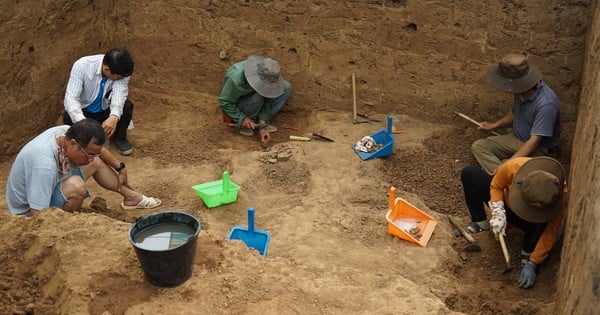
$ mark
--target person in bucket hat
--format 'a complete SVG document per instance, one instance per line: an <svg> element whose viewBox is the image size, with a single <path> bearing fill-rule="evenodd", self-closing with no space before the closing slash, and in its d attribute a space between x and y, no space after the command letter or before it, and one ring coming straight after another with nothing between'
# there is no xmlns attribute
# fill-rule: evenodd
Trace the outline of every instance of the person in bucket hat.
<svg viewBox="0 0 600 315"><path fill-rule="evenodd" d="M223 85L219 100L220 106L223 113L223 120L236 125L239 133L246 136L254 136L254 130L258 129L261 137L261 142L265 147L271 140L271 133L277 130L275 126L268 123L282 108L291 94L291 84L282 77L279 63L271 58L253 55L244 60L236 63L229 68L223 77Z"/></svg>
<svg viewBox="0 0 600 315"><path fill-rule="evenodd" d="M536 276L536 266L545 260L558 238L559 230L567 204L567 188L564 169L558 161L550 157L517 157L504 162L493 177L477 166L466 166L461 173L461 178L465 199L472 221L466 228L467 232L472 234L491 229L496 234L501 233L505 235L507 224L515 226L524 232L521 254L522 269L518 283L521 288L529 288L534 285ZM488 223L484 206L489 201L491 217Z"/></svg>
<svg viewBox="0 0 600 315"><path fill-rule="evenodd" d="M502 162L513 157L538 156L546 156L553 155L556 151L560 134L560 121L561 111L559 101L554 91L544 83L539 67L528 60L526 56L519 54L508 54L501 59L499 63L488 66L486 78L489 83L496 88L513 94L513 103L511 109L506 115L494 122L482 121L479 129L489 131L508 126L512 126L512 132L508 134L493 136L477 140L471 146L472 153L482 168L489 174L493 174Z"/></svg>

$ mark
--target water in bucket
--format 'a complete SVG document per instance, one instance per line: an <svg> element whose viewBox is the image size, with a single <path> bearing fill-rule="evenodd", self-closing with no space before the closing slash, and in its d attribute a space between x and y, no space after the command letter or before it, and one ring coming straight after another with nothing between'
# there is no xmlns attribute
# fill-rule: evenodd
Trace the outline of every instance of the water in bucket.
<svg viewBox="0 0 600 315"><path fill-rule="evenodd" d="M187 225L175 223L163 223L163 224L152 226L141 231L133 239L134 243L140 248L148 250L164 250L171 249L186 243L191 236L194 235L195 230Z"/></svg>

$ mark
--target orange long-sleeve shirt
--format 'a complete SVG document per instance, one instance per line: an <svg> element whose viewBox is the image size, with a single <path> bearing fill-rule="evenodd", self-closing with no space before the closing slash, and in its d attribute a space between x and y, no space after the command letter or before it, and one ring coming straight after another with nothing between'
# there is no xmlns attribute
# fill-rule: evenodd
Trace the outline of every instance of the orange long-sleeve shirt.
<svg viewBox="0 0 600 315"><path fill-rule="evenodd" d="M537 264L542 263L547 257L550 251L558 239L561 222L567 207L567 184L565 180L563 188L563 195L561 208L554 217L549 220L533 251L529 258ZM530 157L517 157L507 161L500 166L492 180L490 188L491 201L504 201L507 207L511 208L508 199L508 194L511 188L515 174L524 163L531 159Z"/></svg>

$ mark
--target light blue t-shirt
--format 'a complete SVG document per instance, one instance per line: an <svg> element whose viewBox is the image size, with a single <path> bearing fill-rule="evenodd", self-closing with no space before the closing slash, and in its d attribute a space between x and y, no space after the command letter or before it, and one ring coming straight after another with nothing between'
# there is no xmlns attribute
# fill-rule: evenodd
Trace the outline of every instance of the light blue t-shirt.
<svg viewBox="0 0 600 315"><path fill-rule="evenodd" d="M6 200L10 214L23 214L27 212L31 209L37 210L41 210L49 207L52 194L56 186L63 180L73 174L60 174L58 170L58 157L57 146L55 138L56 134L64 133L68 130L69 126L64 125L51 128L45 131L26 144L18 154L12 166L7 180L6 193ZM73 170L75 166L71 164L69 169Z"/></svg>
<svg viewBox="0 0 600 315"><path fill-rule="evenodd" d="M515 95L515 101L511 110L514 114L513 131L516 137L522 141L527 141L531 135L537 135L542 137L539 147L554 149L558 144L560 133L560 117L561 113L559 101L554 91L547 86L543 81L540 81L535 92L529 99L522 101L519 97L519 95Z"/></svg>

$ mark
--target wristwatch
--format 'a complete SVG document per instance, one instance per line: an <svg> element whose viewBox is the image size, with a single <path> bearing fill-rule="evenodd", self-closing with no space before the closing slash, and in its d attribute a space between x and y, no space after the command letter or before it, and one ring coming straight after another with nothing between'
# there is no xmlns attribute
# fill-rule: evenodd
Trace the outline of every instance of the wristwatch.
<svg viewBox="0 0 600 315"><path fill-rule="evenodd" d="M126 166L123 162L120 162L119 166L113 169L117 172L119 172L123 170Z"/></svg>

